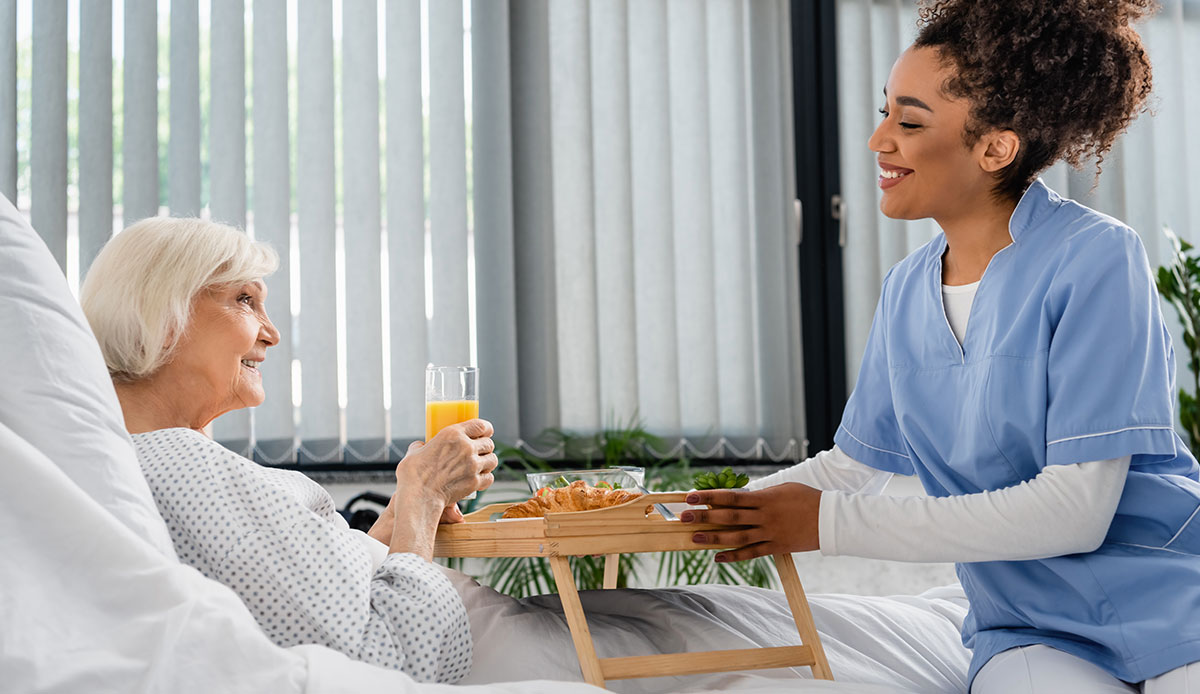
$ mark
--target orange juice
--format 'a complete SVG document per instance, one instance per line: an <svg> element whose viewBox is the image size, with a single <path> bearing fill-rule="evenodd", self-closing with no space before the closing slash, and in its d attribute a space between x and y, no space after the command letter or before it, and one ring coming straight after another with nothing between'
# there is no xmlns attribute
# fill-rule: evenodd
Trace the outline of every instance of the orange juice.
<svg viewBox="0 0 1200 694"><path fill-rule="evenodd" d="M478 400L456 400L454 401L432 401L426 403L426 442L430 440L440 431L447 426L479 417L479 405Z"/></svg>

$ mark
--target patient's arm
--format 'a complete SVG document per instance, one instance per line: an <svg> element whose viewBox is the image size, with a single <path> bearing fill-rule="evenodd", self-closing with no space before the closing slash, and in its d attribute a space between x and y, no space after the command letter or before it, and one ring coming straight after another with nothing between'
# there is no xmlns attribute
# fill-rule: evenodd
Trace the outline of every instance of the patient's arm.
<svg viewBox="0 0 1200 694"><path fill-rule="evenodd" d="M250 609L269 637L278 645L321 644L357 660L401 670L420 681L455 682L469 671L472 648L468 619L461 598L439 567L413 553L391 553L375 569L360 535L350 530L323 489L299 473L263 468L235 454L192 430L170 429L134 436L139 459L181 560L233 589ZM432 525L441 511L440 506L427 512Z"/></svg>
<svg viewBox="0 0 1200 694"><path fill-rule="evenodd" d="M389 545L389 553L407 553L414 554L430 561L432 556L438 522L447 507L444 500L422 492L411 487L402 487L397 491L392 534Z"/></svg>
<svg viewBox="0 0 1200 694"><path fill-rule="evenodd" d="M746 487L751 490L760 489L788 482L797 482L822 490L869 494L880 494L893 474L875 469L855 460L835 445L832 449L821 452L798 464L752 482Z"/></svg>

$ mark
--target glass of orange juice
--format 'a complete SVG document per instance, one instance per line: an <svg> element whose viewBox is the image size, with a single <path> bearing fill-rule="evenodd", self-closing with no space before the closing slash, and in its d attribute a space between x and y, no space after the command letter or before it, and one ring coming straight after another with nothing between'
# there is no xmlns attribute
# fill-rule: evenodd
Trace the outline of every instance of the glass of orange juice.
<svg viewBox="0 0 1200 694"><path fill-rule="evenodd" d="M436 366L429 364L426 368L426 442L432 439L444 428L451 425L479 417L478 386L478 368L469 366ZM465 498L476 498L473 493Z"/></svg>

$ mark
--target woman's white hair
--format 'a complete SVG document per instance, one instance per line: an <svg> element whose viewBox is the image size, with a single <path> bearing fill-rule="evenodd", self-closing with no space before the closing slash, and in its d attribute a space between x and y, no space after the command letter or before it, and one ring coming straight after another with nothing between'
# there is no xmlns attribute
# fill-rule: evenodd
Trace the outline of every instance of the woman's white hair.
<svg viewBox="0 0 1200 694"><path fill-rule="evenodd" d="M139 221L113 237L96 257L81 288L81 303L114 380L132 383L152 374L167 361L190 320L192 301L201 291L262 278L278 268L278 254L267 244L252 241L239 229L195 218L154 217Z"/></svg>

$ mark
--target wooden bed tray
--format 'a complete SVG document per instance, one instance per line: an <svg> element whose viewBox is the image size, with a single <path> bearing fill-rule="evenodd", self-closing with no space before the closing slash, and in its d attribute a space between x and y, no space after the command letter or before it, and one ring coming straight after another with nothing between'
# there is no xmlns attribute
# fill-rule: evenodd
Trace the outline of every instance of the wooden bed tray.
<svg viewBox="0 0 1200 694"><path fill-rule="evenodd" d="M648 494L618 506L590 511L549 514L545 517L494 521L490 518L513 504L491 504L465 516L465 523L439 526L433 555L441 557L518 557L543 556L549 559L585 681L604 688L606 680L787 667L811 666L815 679L833 679L800 581L790 554L778 554L773 557L803 645L793 646L611 658L598 658L568 562L570 556L606 554L604 588L616 588L617 560L621 553L723 549L725 545L697 545L690 540L694 532L729 527L665 520L656 512L646 513L654 503L683 503L687 492Z"/></svg>

